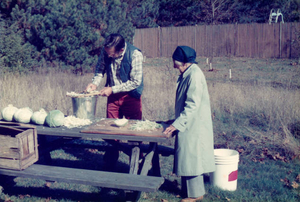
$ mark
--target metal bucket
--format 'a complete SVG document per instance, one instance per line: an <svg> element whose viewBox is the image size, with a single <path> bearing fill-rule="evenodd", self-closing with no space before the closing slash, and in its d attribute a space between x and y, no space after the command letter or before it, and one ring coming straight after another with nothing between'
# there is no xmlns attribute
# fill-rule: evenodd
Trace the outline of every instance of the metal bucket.
<svg viewBox="0 0 300 202"><path fill-rule="evenodd" d="M77 118L88 119L92 120L95 118L96 112L97 96L92 96L94 97L84 97L80 98L76 97L72 97L73 113L73 115L77 117Z"/></svg>

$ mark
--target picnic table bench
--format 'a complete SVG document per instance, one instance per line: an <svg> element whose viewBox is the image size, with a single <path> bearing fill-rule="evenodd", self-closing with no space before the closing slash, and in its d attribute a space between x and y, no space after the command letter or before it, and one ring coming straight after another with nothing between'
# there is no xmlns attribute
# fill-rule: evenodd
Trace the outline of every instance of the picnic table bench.
<svg viewBox="0 0 300 202"><path fill-rule="evenodd" d="M73 168L61 167L49 165L44 165L34 164L23 171L4 169L0 169L0 175L16 176L43 179L43 180L63 182L83 184L97 186L107 188L129 190L134 191L130 200L135 201L139 200L141 192L152 192L157 191L164 181L164 177L161 177L160 170L158 148L158 143L166 143L170 141L170 137L163 134L162 130L154 132L132 131L125 130L121 128L114 128L114 126L109 126L101 124L94 124L90 126L82 128L67 128L65 127L51 128L43 126L36 126L39 142L39 151L44 149L47 145L46 138L50 136L62 138L86 138L110 140L123 140L129 148L130 161L129 164L130 168L129 173L121 173ZM140 159L141 145L142 142L149 142L148 148L141 163ZM148 175L149 170L152 170L153 177ZM104 121L111 123L112 120L107 119Z"/></svg>
<svg viewBox="0 0 300 202"><path fill-rule="evenodd" d="M10 176L33 178L40 179L48 181L52 181L83 184L108 188L120 189L136 191L152 192L157 191L160 186L164 181L162 177L146 176L121 173L100 171L80 169L44 165L35 164L22 171L5 169L0 169L0 174Z"/></svg>

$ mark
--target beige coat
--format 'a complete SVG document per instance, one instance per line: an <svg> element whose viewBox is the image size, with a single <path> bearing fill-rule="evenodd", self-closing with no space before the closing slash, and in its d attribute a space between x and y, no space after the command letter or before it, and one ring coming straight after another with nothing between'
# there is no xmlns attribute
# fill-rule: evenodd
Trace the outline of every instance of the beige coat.
<svg viewBox="0 0 300 202"><path fill-rule="evenodd" d="M209 97L206 80L204 75L200 68L196 64L192 64L184 73L180 75L177 82L177 86L175 108L175 120L172 125L180 131L176 134L174 164L174 173L180 176L193 176L200 175L204 173L213 172L215 169L214 155L213 128L212 123L210 102Z"/></svg>

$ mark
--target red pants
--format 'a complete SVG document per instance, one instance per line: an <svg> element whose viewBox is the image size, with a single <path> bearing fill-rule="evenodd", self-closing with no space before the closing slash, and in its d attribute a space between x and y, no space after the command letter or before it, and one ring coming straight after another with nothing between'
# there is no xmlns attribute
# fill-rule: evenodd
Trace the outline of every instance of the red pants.
<svg viewBox="0 0 300 202"><path fill-rule="evenodd" d="M131 97L128 93L116 93L118 94L113 94L108 97L107 104L107 118L123 118L124 115L126 119L132 119L141 120L142 118L142 100ZM118 146L119 141L117 140L104 140L108 143L114 146L115 147L109 147L105 153L103 158L105 163L104 170L112 170L114 167L119 157L119 153Z"/></svg>
<svg viewBox="0 0 300 202"><path fill-rule="evenodd" d="M142 99L137 99L132 97L127 93L116 93L118 94L113 94L108 97L107 104L107 118L123 118L124 115L126 119L132 119L141 120L142 118Z"/></svg>

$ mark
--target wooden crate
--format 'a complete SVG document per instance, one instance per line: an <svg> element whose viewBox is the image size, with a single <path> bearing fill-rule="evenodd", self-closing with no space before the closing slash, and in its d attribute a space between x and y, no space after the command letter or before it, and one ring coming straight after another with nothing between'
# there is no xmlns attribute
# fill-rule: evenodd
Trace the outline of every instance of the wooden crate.
<svg viewBox="0 0 300 202"><path fill-rule="evenodd" d="M19 170L22 170L28 167L34 163L38 160L38 150L37 135L37 131L35 127L30 125L24 124L16 124L12 123L11 125L8 123L3 124L1 121L0 126L0 168Z"/></svg>

